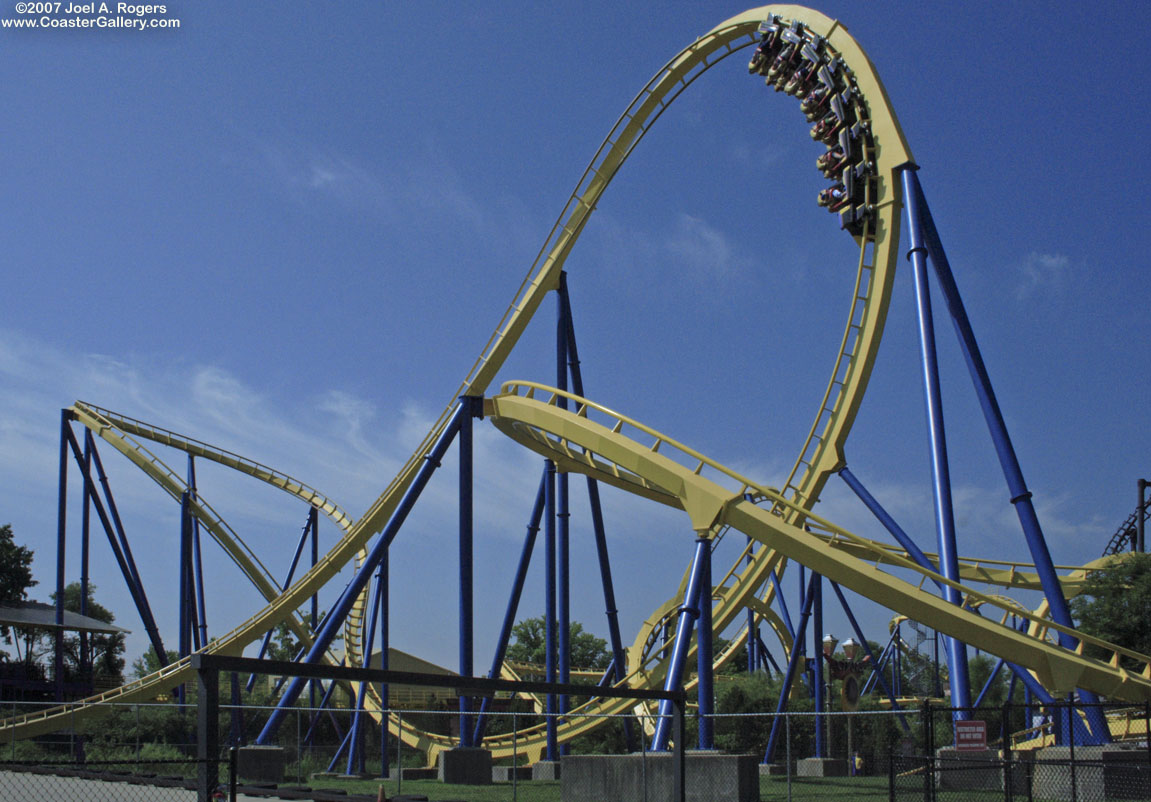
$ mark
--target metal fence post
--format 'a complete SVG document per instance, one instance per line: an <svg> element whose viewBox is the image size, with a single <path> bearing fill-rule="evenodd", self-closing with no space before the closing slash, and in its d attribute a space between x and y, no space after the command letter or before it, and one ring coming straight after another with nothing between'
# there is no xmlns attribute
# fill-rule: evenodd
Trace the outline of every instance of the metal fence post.
<svg viewBox="0 0 1151 802"><path fill-rule="evenodd" d="M888 797L890 802L895 802L896 798L896 783L895 756L894 746L889 744L888 751L888 772L889 792Z"/></svg>
<svg viewBox="0 0 1151 802"><path fill-rule="evenodd" d="M238 781L238 774L237 770L238 758L238 746L232 746L229 750L229 800L234 802L238 797L237 791Z"/></svg>
<svg viewBox="0 0 1151 802"><path fill-rule="evenodd" d="M401 760L402 758L402 739L403 727L402 712L397 710L397 725L396 748L396 767L397 795L402 792L402 779L403 769Z"/></svg>
<svg viewBox="0 0 1151 802"><path fill-rule="evenodd" d="M790 721L791 717L789 713L784 713L785 723L785 755L786 767L787 789L787 796L788 802L791 802L792 796L792 769L791 746L791 732Z"/></svg>
<svg viewBox="0 0 1151 802"><path fill-rule="evenodd" d="M641 771L643 791L643 798L644 802L648 802L647 764L646 760L647 752L647 747L648 741L646 737L640 738L641 752Z"/></svg>
<svg viewBox="0 0 1151 802"><path fill-rule="evenodd" d="M685 769L686 768L684 742L686 738L685 717L685 700L678 699L673 702L672 729L674 739L673 752L673 779L672 798L673 802L686 802Z"/></svg>
<svg viewBox="0 0 1151 802"><path fill-rule="evenodd" d="M1067 707L1066 714L1068 736L1070 751L1070 761L1072 794L1071 796L1072 802L1077 802L1078 798L1077 787L1077 777L1075 751L1076 737L1075 727L1077 715L1073 703L1069 703Z"/></svg>
<svg viewBox="0 0 1151 802"><path fill-rule="evenodd" d="M196 671L198 680L197 713L198 802L209 802L219 782L219 739L218 729L219 697L218 668L209 662L209 655L193 655L192 664Z"/></svg>
<svg viewBox="0 0 1151 802"><path fill-rule="evenodd" d="M1144 727L1145 741L1147 745L1148 765L1148 773L1143 783L1141 784L1140 793L1146 795L1151 789L1151 702L1144 702Z"/></svg>
<svg viewBox="0 0 1151 802"><path fill-rule="evenodd" d="M517 714L512 711L513 745L512 778L513 802L517 802L518 797L518 723Z"/></svg>
<svg viewBox="0 0 1151 802"><path fill-rule="evenodd" d="M931 802L934 788L934 774L935 770L934 757L934 730L932 712L930 703L925 701L922 711L924 762L924 786L923 790L925 802Z"/></svg>
<svg viewBox="0 0 1151 802"><path fill-rule="evenodd" d="M1010 702L1005 702L1002 709L1002 722L1001 726L1003 747L1003 770L1005 797L1005 802L1013 802L1014 795L1012 758L1010 723Z"/></svg>

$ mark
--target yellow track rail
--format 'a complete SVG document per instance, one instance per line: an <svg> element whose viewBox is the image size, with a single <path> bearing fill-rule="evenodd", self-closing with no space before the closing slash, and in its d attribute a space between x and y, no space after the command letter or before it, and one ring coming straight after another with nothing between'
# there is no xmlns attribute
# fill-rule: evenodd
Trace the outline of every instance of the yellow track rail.
<svg viewBox="0 0 1151 802"><path fill-rule="evenodd" d="M1079 687L1116 699L1143 701L1151 699L1151 658L1057 625L1002 599L984 594L905 560L897 559L838 526L809 514L809 518L832 535L831 540L815 537L781 516L747 501L746 493L759 493L779 505L790 506L778 493L723 467L720 473L734 482L735 490L702 475L704 466L719 466L645 426L640 433L656 439L648 446L621 433L625 418L582 398L573 412L556 406L554 393L546 402L514 392L538 390L539 385L507 384L504 393L486 403L493 425L519 442L575 471L606 481L627 477L620 486L635 486L676 499L698 534L706 535L718 526L729 525L859 594L986 651L1033 670L1052 694L1065 694ZM1076 652L1065 650L1045 640L1015 631L1006 621L1022 617L1048 629L1075 634L1081 645ZM1000 610L999 622L951 604L923 587L927 581L950 585L987 610ZM842 540L873 552L875 559L867 560L827 546ZM915 585L880 569L884 563L921 576ZM1095 660L1082 655L1085 644L1111 654L1109 661ZM1120 658L1129 658L1144 666L1140 674L1120 667ZM608 418L607 425L590 420L589 413L594 411Z"/></svg>

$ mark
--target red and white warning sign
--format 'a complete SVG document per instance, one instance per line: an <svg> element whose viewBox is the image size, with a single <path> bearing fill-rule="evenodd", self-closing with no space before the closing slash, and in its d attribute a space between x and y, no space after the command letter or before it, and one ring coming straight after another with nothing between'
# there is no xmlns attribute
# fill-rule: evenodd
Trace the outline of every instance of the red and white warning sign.
<svg viewBox="0 0 1151 802"><path fill-rule="evenodd" d="M987 748L987 733L986 722L981 720L954 721L956 750L983 750Z"/></svg>

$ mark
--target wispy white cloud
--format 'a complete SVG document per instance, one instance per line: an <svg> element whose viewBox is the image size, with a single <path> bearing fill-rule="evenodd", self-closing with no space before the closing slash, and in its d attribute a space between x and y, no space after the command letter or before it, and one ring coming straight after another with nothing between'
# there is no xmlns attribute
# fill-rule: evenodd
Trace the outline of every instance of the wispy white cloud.
<svg viewBox="0 0 1151 802"><path fill-rule="evenodd" d="M389 151L383 159L367 164L348 155L312 145L294 145L276 141L259 141L248 168L270 179L291 201L299 205L332 204L366 214L391 226L420 226L435 220L440 226L446 222L492 244L504 246L536 244L540 224L527 204L506 198L483 197L476 194L451 160L431 146L421 151Z"/></svg>
<svg viewBox="0 0 1151 802"><path fill-rule="evenodd" d="M1043 289L1056 290L1060 288L1066 279L1070 266L1070 259L1064 254L1043 253L1032 251L1017 268L1019 279L1016 289L1016 299L1022 300Z"/></svg>
<svg viewBox="0 0 1151 802"><path fill-rule="evenodd" d="M668 252L684 266L690 275L702 281L724 280L736 276L747 264L746 257L741 256L726 235L722 231L700 218L682 212L678 217L667 244Z"/></svg>

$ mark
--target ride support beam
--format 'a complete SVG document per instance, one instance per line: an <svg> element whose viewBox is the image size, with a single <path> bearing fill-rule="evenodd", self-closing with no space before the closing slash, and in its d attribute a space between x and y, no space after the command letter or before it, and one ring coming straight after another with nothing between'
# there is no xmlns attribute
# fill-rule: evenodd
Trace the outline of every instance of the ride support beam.
<svg viewBox="0 0 1151 802"><path fill-rule="evenodd" d="M100 455L90 430L85 429L85 447L90 447L97 476L107 507L106 515L98 495L94 496L97 513L100 517L111 547L123 574L161 668L168 665L167 654L161 638L136 565ZM84 481L92 481L90 474Z"/></svg>
<svg viewBox="0 0 1151 802"><path fill-rule="evenodd" d="M757 652L758 648L759 634L754 610L748 607L747 614L747 670L749 674L757 670L760 662ZM753 551L755 541L751 536L747 536L747 550L746 565L750 567L753 562Z"/></svg>
<svg viewBox="0 0 1151 802"><path fill-rule="evenodd" d="M90 432L86 432L84 453L83 457L79 445L70 428L66 432L67 444L83 474L84 485L90 490L88 497L97 514L130 593L141 617L153 648L157 650L161 667L167 665L166 656L158 631L140 581L138 572L131 554L101 461ZM108 506L107 512L96 489L91 473L91 463L95 466ZM89 464L88 455L92 458Z"/></svg>
<svg viewBox="0 0 1151 802"><path fill-rule="evenodd" d="M616 681L622 681L627 673L626 654L623 647L618 618L618 609L616 604L598 482L589 475L586 479L589 504L603 592L610 644L613 656L614 674ZM570 300L565 271L561 271L557 289L560 305L560 317L564 332L567 372L570 377L573 393L586 398ZM635 751L636 745L631 720L627 718L624 722L625 736L629 751Z"/></svg>
<svg viewBox="0 0 1151 802"><path fill-rule="evenodd" d="M902 169L904 195L914 239L917 231L926 249L948 308L986 422L1036 569L1054 621L1071 629L1075 625L1044 536L991 381L940 237L913 165L909 164ZM1093 732L1110 735L1098 707L1089 707L1087 711ZM1059 635L1059 644L1070 651L1078 647L1078 639L1062 631ZM1096 694L1084 690L1080 697L1090 706L1099 702Z"/></svg>
<svg viewBox="0 0 1151 802"><path fill-rule="evenodd" d="M887 530L908 553L911 558L922 567L933 572L937 572L938 568L906 533L867 489L857 477L845 466L839 471L839 475L849 487ZM943 584L933 579L936 585L942 592Z"/></svg>
<svg viewBox="0 0 1151 802"><path fill-rule="evenodd" d="M702 536L696 540L695 555L677 622L675 641L664 685L664 692L671 692L682 687L684 670L695 623L700 618L700 598L706 567L710 560L711 540ZM651 745L651 751L663 751L667 749L671 726L672 704L669 700L662 700L659 707L659 715Z"/></svg>
<svg viewBox="0 0 1151 802"><path fill-rule="evenodd" d="M569 476L567 472L559 472L556 478L557 553L557 622L559 634L558 643L558 682L565 684L570 683L571 653L570 585L570 513ZM557 388L563 391L568 390L568 328L565 312L565 294L557 290L556 363ZM565 694L558 699L558 708L561 716L569 712L569 697ZM560 395L556 399L558 408L566 410L568 406L567 397ZM560 285L565 286L566 278L561 270ZM561 747L561 755L568 752L566 744Z"/></svg>
<svg viewBox="0 0 1151 802"><path fill-rule="evenodd" d="M898 719L905 732L910 734L910 727L903 714L895 696L882 673L878 668L878 663L862 630L839 585L834 582L828 582L836 596L857 640L865 655L869 659L871 666L875 669L874 673L891 702L892 710L898 713Z"/></svg>
<svg viewBox="0 0 1151 802"><path fill-rule="evenodd" d="M776 570L769 571L769 580L774 587L775 591L775 599L777 600L782 618L786 629L794 643L796 636L796 630L791 618L788 605L784 596L782 587Z"/></svg>
<svg viewBox="0 0 1151 802"><path fill-rule="evenodd" d="M934 268L938 283L946 302L987 424L1030 551L1045 594L1051 607L1051 618L1063 626L1075 627L1033 505L1032 496L1027 487L982 356L939 236L914 168L904 168L903 173L904 190L913 237L917 235ZM1078 642L1073 636L1059 633L1060 644L1073 650Z"/></svg>
<svg viewBox="0 0 1151 802"><path fill-rule="evenodd" d="M191 571L192 543L190 497L190 492L186 490L181 495L180 508L179 575L179 637L178 648L181 659L191 653L192 618L192 600Z"/></svg>
<svg viewBox="0 0 1151 802"><path fill-rule="evenodd" d="M389 619L390 609L390 549L386 549L381 559L377 579L379 583L378 593L381 654L381 670L389 671L390 629ZM389 739L388 712L390 708L389 683L381 682L379 691L381 712L380 733L381 767L381 777L389 778ZM312 682L313 687L318 680Z"/></svg>
<svg viewBox="0 0 1151 802"><path fill-rule="evenodd" d="M338 685L333 679L324 691L318 707L314 706L312 711L308 729L302 741L305 744L311 745L315 730L323 712L327 709L332 695ZM337 738L344 738L337 719L329 713L329 717L332 723ZM345 660L341 659L340 666L345 665ZM316 679L320 684L323 689L322 680Z"/></svg>
<svg viewBox="0 0 1151 802"><path fill-rule="evenodd" d="M697 605L700 613L696 630L697 646L697 658L698 736L698 748L702 750L714 750L714 719L715 707L714 672L712 570L712 542L708 541L707 546L701 551L702 561Z"/></svg>
<svg viewBox="0 0 1151 802"><path fill-rule="evenodd" d="M87 478L91 473L91 450L86 441L81 468L84 475L81 533L81 563L79 613L83 616L88 616L89 559L90 555L90 515L93 498L93 486ZM87 682L89 675L89 637L87 631L81 631L79 635L80 645L79 657L81 678Z"/></svg>
<svg viewBox="0 0 1151 802"><path fill-rule="evenodd" d="M822 575L812 571L812 588L809 592L812 596L813 616L812 639L814 659L812 667L813 673L812 677L815 715L814 725L815 757L820 758L827 757L826 723L824 715L826 711L826 699L824 679L823 633Z"/></svg>
<svg viewBox="0 0 1151 802"><path fill-rule="evenodd" d="M460 402L440 435L424 458L423 462L388 521L377 537L361 569L355 574L323 621L310 649L303 659L307 663L317 663L327 651L356 600L363 591L391 542L397 535L406 519L458 432L463 417L471 414L466 405ZM274 737L288 710L296 701L307 679L294 677L255 742L263 746Z"/></svg>
<svg viewBox="0 0 1151 802"><path fill-rule="evenodd" d="M1136 521L1136 539L1135 550L1141 553L1145 551L1145 522L1147 507L1146 494L1146 490L1148 483L1146 479L1140 478L1137 483L1138 489L1138 501Z"/></svg>
<svg viewBox="0 0 1151 802"><path fill-rule="evenodd" d="M204 590L200 527L199 520L194 518L192 524L192 538L195 598L196 602L196 613L198 629L195 644L197 650L208 644L206 617L206 600ZM194 455L188 454L188 486L193 502L197 499L195 464Z"/></svg>
<svg viewBox="0 0 1151 802"><path fill-rule="evenodd" d="M488 676L491 679L499 678L501 669L514 625L540 525L544 510L547 478L546 469L541 475L539 487L530 517L520 557L492 663ZM482 745L486 729L488 711L491 701L491 697L483 697L476 721L475 730L472 740L474 746Z"/></svg>
<svg viewBox="0 0 1151 802"><path fill-rule="evenodd" d="M461 396L459 400L464 414L460 420L457 444L459 467L459 672L462 677L474 677L473 540L473 419L482 415L482 397ZM471 697L462 694L459 699L459 717L460 747L472 747L471 708Z"/></svg>
<svg viewBox="0 0 1151 802"><path fill-rule="evenodd" d="M290 586L312 526L315 508L313 507L300 537L285 579L281 586L282 589L286 589ZM256 659L263 659L270 645L270 641L275 631L274 627L266 632ZM250 674L245 687L245 692L250 693L256 681L256 674ZM310 702L313 702L315 682L311 682L310 687ZM315 632L315 625L313 620L311 631ZM314 706L314 702L310 706Z"/></svg>
<svg viewBox="0 0 1151 802"><path fill-rule="evenodd" d="M907 255L913 267L932 468L934 500L940 569L944 577L955 582L960 582L957 547L938 364L936 350L933 318L926 266L928 251L925 245L919 204L914 201L914 165L907 164L900 168L907 208L911 246ZM946 641L952 704L959 708L970 708L970 687L965 643L949 636ZM960 592L952 586L944 586L943 595L951 603L961 607L963 601ZM957 717L965 717L967 713L958 713Z"/></svg>
<svg viewBox="0 0 1151 802"><path fill-rule="evenodd" d="M556 465L548 459L545 464L545 642L545 682L552 683L556 682L557 665L556 642L556 516ZM545 761L555 761L559 759L559 751L556 722L557 700L554 693L549 691L546 702L546 746Z"/></svg>
<svg viewBox="0 0 1151 802"><path fill-rule="evenodd" d="M350 775L363 774L365 770L365 764L362 735L362 724L365 714L364 707L368 682L360 682L357 692L356 705L350 735L346 773ZM363 649L362 668L371 669L371 657L380 606L380 596L385 582L378 571L375 582L375 591L371 606L366 642ZM386 720L384 724L386 730Z"/></svg>
<svg viewBox="0 0 1151 802"><path fill-rule="evenodd" d="M61 434L59 468L56 579L55 621L56 629L54 636L54 668L55 700L63 703L64 692L63 687L64 672L63 659L63 625L66 543L68 451L69 441L72 434L70 426L71 414L65 408L61 417Z"/></svg>
<svg viewBox="0 0 1151 802"><path fill-rule="evenodd" d="M311 532L311 568L314 568L318 561L318 529L319 511L317 507L312 506L309 512L309 525ZM318 623L318 590L312 594L310 601L310 631L314 636ZM313 679L309 684L309 706L314 708L316 691L319 680ZM384 559L386 560L386 550Z"/></svg>
<svg viewBox="0 0 1151 802"><path fill-rule="evenodd" d="M814 594L810 586L806 592L800 587L804 600L801 610L799 623L789 656L787 667L781 687L767 747L762 763L771 763L774 757L782 719L781 715L785 710L795 678L799 671L799 665L803 656L800 646L806 636L807 626L811 613L811 601ZM815 582L814 574L808 584Z"/></svg>

